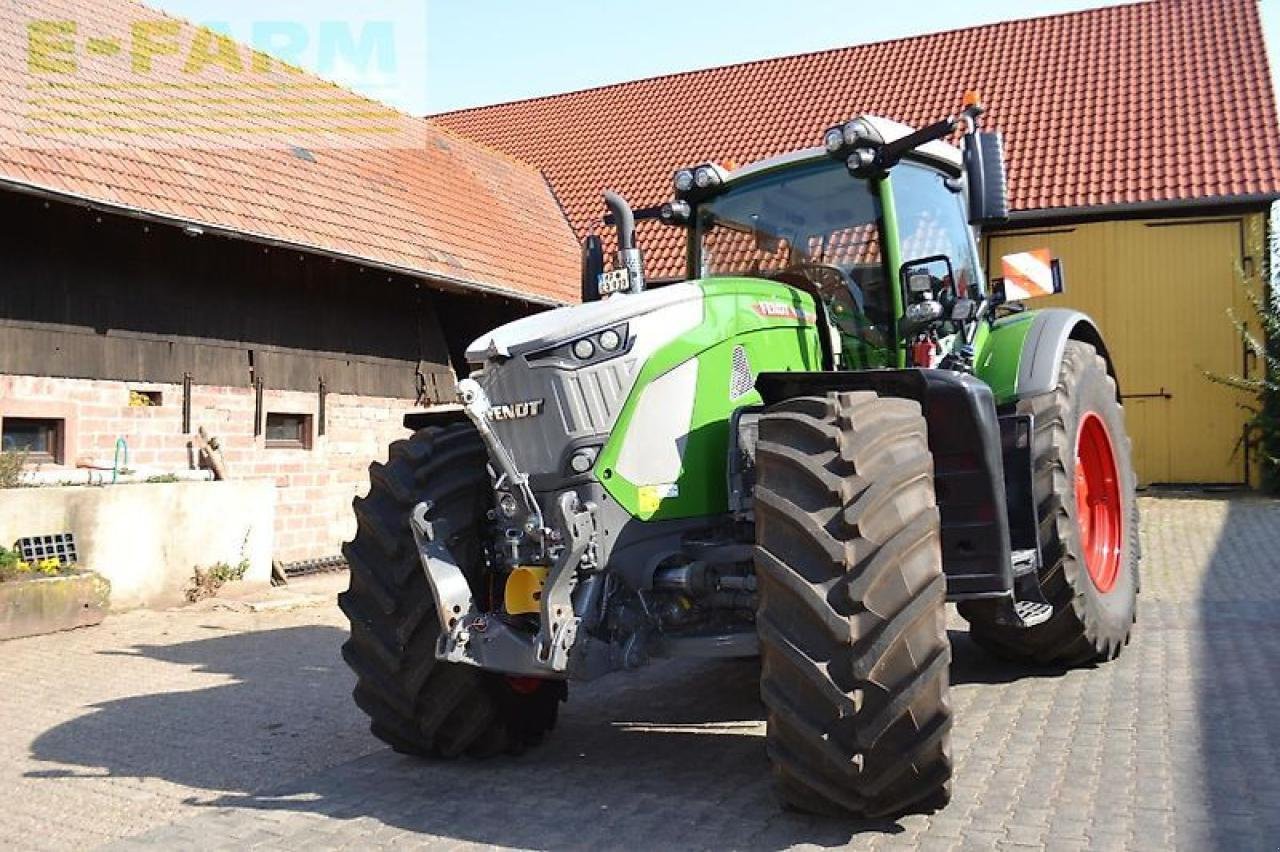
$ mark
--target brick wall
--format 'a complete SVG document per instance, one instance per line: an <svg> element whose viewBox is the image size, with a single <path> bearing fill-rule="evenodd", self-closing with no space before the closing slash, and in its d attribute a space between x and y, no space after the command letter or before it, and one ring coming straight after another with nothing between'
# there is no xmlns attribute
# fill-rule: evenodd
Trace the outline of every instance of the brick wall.
<svg viewBox="0 0 1280 852"><path fill-rule="evenodd" d="M367 467L370 461L384 459L388 443L405 435L401 422L403 413L415 407L411 400L330 394L326 397L326 435L317 435L318 393L265 390L264 412L312 415L311 449L268 448L262 435L254 437L254 390L247 388L196 386L192 390L191 425L219 438L230 479L272 479L278 490L274 558L286 562L337 555L343 542L355 531L350 500L367 489ZM118 437L128 444L130 466L152 474L189 469L188 436L182 433L182 385L0 375L0 417L62 418L65 422L63 460L66 465L95 464L110 468ZM160 392L161 404L155 407L130 406L130 390Z"/></svg>

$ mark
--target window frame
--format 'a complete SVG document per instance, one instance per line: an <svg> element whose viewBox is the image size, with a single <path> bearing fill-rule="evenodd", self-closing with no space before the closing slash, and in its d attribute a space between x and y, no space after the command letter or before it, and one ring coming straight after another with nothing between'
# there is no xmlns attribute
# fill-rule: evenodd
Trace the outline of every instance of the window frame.
<svg viewBox="0 0 1280 852"><path fill-rule="evenodd" d="M980 293L985 294L988 288L980 251L974 229L968 220L967 210L962 193L944 187L944 192L954 200L946 207L958 217L946 231L950 235L964 234L963 245L952 247L962 249L965 257L952 257L950 253L946 253L955 269L959 270L963 264L971 274L970 284L976 285ZM934 255L913 256L905 251L905 236L903 232L903 207L909 204L901 175L913 170L927 174L943 183L954 178L952 174L934 165L912 158L904 158L891 174L889 183L897 219L900 259L900 267L894 277L900 276L902 268L914 262Z"/></svg>
<svg viewBox="0 0 1280 852"><path fill-rule="evenodd" d="M263 437L265 449L281 449L312 450L314 441L314 426L315 418L313 414L305 412L287 411L268 411L264 417ZM276 417L298 418L299 422L298 427L298 437L283 439L269 437L272 426L271 420Z"/></svg>
<svg viewBox="0 0 1280 852"><path fill-rule="evenodd" d="M24 454L27 461L31 463L62 465L65 455L66 418L57 417L42 417L18 415L0 416L0 451ZM3 450L3 436L10 423L16 421L39 424L47 434L48 451L22 450Z"/></svg>

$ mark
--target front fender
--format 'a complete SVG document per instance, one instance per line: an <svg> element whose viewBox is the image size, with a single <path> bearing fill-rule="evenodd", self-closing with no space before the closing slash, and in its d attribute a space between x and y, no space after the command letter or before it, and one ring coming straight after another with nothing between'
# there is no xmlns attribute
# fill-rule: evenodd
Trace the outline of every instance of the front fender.
<svg viewBox="0 0 1280 852"><path fill-rule="evenodd" d="M1044 310L1024 312L1003 318L992 325L980 346L975 362L976 374L992 387L997 404L1006 404L1048 393L1057 386L1059 369L1068 340L1078 340L1093 345L1106 362L1108 371L1116 380L1114 365L1097 324L1083 312L1062 308L1050 308Z"/></svg>

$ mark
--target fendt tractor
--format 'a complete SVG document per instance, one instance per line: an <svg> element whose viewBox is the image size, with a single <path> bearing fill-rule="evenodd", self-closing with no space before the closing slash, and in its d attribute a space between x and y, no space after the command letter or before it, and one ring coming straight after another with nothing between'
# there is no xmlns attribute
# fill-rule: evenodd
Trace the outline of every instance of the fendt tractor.
<svg viewBox="0 0 1280 852"><path fill-rule="evenodd" d="M873 818L945 806L951 787L948 601L956 601L976 643L1002 659L1058 667L1106 662L1127 644L1135 618L1139 551L1135 480L1114 369L1099 330L1086 315L1062 308L1026 310L1023 300L1061 290L1061 268L1042 252L1009 257L1000 280L985 277L975 241L981 227L1007 219L1002 140L981 127L976 97L960 114L919 130L867 115L826 130L821 145L732 170L710 162L676 172L672 202L637 214L615 193L604 193L617 243L616 268L606 271L599 237L584 244L583 303L533 315L494 329L468 348L473 373L458 383L458 405L405 416L409 436L371 467L371 490L354 502L359 531L344 550L352 573L340 603L352 626L343 656L359 676L354 699L372 719L372 732L400 752L441 757L519 752L545 738L570 683L638 669L662 657L761 658L760 690L767 714L766 746L783 804L811 812ZM635 223L638 214L684 230L688 280L647 289Z"/></svg>

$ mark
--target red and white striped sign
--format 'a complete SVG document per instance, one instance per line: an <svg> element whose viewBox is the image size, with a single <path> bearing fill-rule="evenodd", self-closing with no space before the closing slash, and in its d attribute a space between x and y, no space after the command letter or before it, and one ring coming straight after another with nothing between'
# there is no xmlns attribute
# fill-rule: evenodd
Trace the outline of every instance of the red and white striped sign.
<svg viewBox="0 0 1280 852"><path fill-rule="evenodd" d="M1006 255L1001 258L1005 297L1006 301L1018 301L1058 293L1055 283L1052 252L1048 249L1036 250Z"/></svg>

